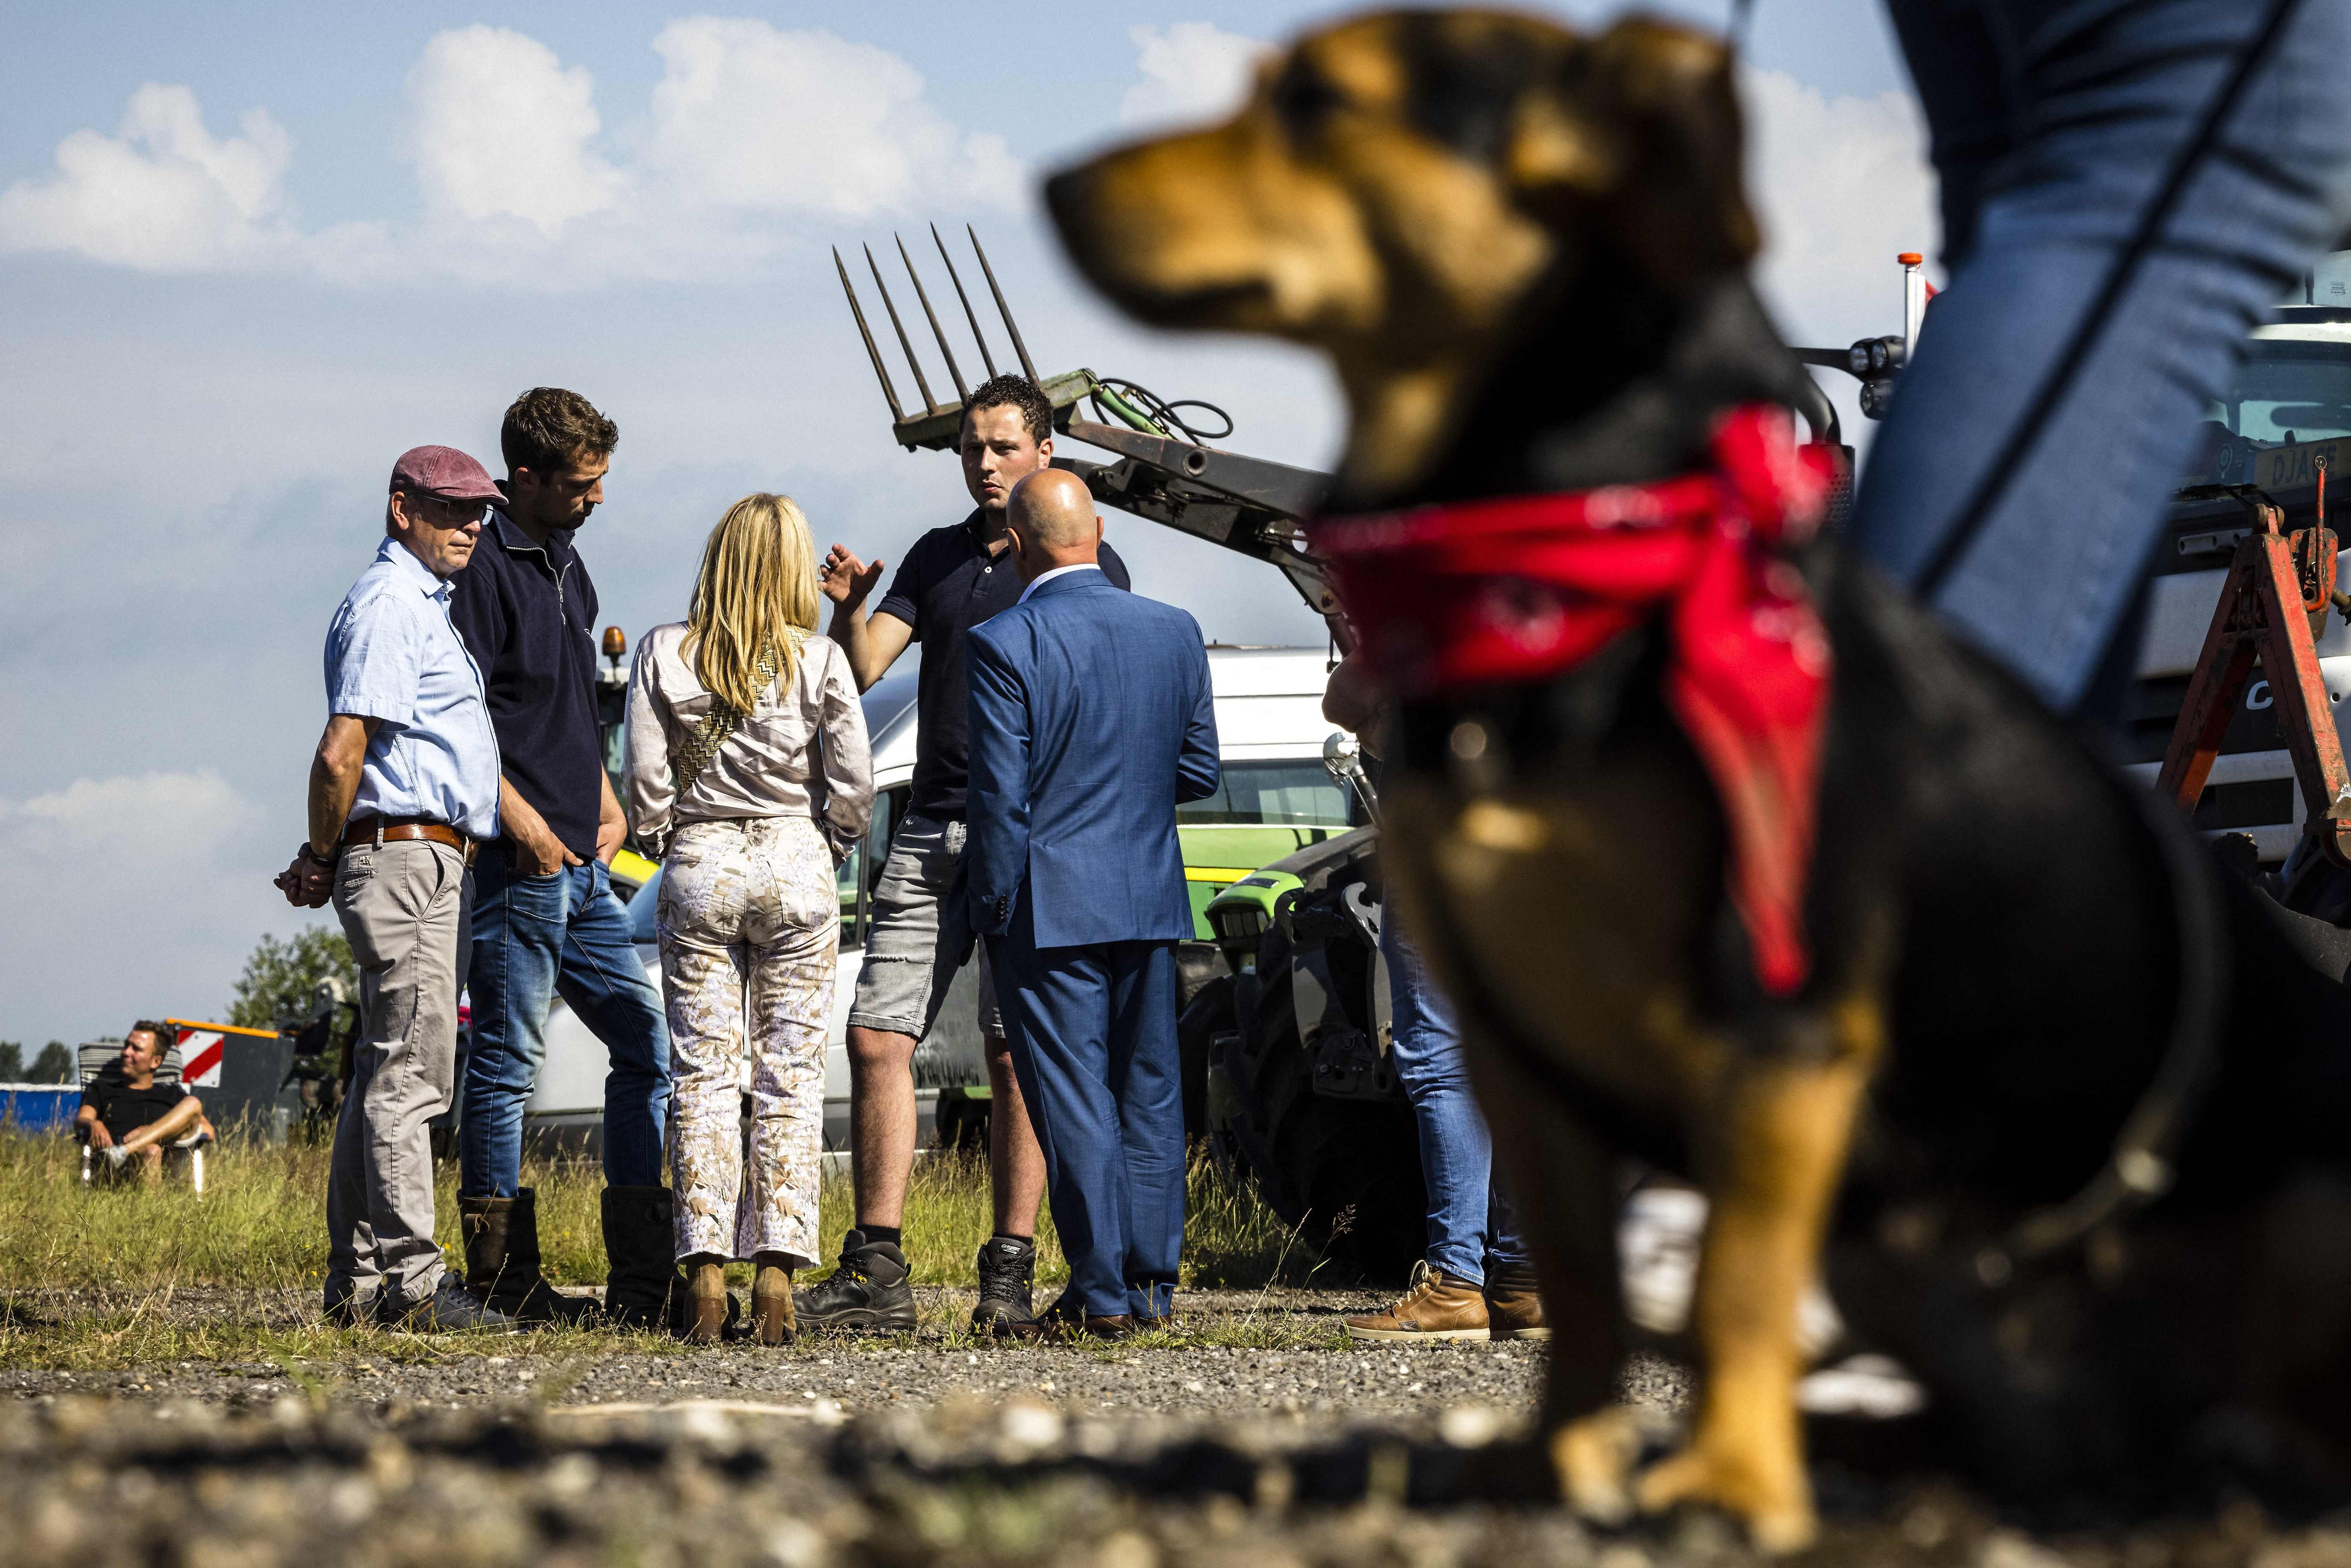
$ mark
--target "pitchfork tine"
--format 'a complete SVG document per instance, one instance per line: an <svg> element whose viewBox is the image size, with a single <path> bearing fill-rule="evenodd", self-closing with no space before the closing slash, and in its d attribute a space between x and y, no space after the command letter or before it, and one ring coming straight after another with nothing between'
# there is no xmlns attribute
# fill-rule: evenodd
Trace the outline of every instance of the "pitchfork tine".
<svg viewBox="0 0 2351 1568"><path fill-rule="evenodd" d="M832 247L838 271L865 347L883 389L895 423L903 423L904 416L888 373L872 339L837 247Z"/></svg>
<svg viewBox="0 0 2351 1568"><path fill-rule="evenodd" d="M1017 326L1012 318L988 261L973 228L967 224L967 230L997 304L1025 373L1032 384L1041 389L1042 383L1028 353Z"/></svg>
<svg viewBox="0 0 2351 1568"><path fill-rule="evenodd" d="M934 223L930 227L937 248L946 266L977 340L989 378L993 379L997 373L992 359L977 324L976 315Z"/></svg>
<svg viewBox="0 0 2351 1568"><path fill-rule="evenodd" d="M935 404L904 329L868 246L863 247L873 277L904 351L908 359L919 393L924 401L925 412Z"/></svg>
<svg viewBox="0 0 2351 1568"><path fill-rule="evenodd" d="M967 400L968 394L956 361L923 286L900 237L893 233L893 237L935 339L946 360L951 379L958 393L958 406Z"/></svg>

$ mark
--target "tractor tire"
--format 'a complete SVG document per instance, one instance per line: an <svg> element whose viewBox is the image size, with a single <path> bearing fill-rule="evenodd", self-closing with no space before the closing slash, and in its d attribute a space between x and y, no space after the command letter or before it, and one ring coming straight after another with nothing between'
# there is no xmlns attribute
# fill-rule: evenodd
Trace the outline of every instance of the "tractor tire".
<svg viewBox="0 0 2351 1568"><path fill-rule="evenodd" d="M1207 1076L1216 1035L1233 1030L1235 979L1228 974L1210 978L1186 999L1177 1025L1181 1089L1186 1144L1196 1144L1208 1138L1210 1130L1207 1109Z"/></svg>
<svg viewBox="0 0 2351 1568"><path fill-rule="evenodd" d="M1401 1103L1334 1099L1313 1091L1311 1061L1301 1039L1293 1001L1290 942L1278 924L1262 937L1253 984L1216 994L1225 1010L1221 1020L1210 1021L1211 991L1205 990L1186 1020L1210 1050L1204 1092L1210 1153L1229 1177L1246 1172L1269 1207L1338 1270L1375 1284L1402 1283L1426 1250L1426 1205L1416 1127L1410 1108ZM1256 998L1244 1027L1234 1015L1251 989Z"/></svg>

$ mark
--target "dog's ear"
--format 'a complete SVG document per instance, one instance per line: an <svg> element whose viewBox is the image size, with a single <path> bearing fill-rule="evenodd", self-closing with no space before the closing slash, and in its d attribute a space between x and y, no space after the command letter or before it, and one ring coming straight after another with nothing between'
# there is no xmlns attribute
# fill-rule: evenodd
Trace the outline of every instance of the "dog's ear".
<svg viewBox="0 0 2351 1568"><path fill-rule="evenodd" d="M1706 34L1653 20L1634 17L1566 50L1551 74L1523 95L1514 116L1505 170L1523 207L1554 225L1599 224L1662 286L1677 287L1748 263L1760 246L1758 228L1743 190L1743 131L1728 47Z"/></svg>

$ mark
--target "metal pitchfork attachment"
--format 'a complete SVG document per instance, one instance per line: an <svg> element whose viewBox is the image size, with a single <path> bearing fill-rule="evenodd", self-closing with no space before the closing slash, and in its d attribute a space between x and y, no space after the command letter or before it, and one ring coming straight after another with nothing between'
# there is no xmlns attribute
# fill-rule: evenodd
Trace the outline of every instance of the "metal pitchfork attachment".
<svg viewBox="0 0 2351 1568"><path fill-rule="evenodd" d="M1175 410L1131 383L1102 378L1087 368L1047 378L1039 374L976 231L966 232L1022 372L1051 402L1057 433L1119 455L1113 464L1056 455L1053 465L1079 475L1101 504L1162 524L1270 565L1282 571L1310 608L1327 619L1342 648L1351 645L1321 561L1306 549L1300 524L1318 508L1332 485L1331 476L1209 447ZM864 248L870 272L924 405L911 413L903 406L840 252L832 252L838 276L892 416L892 436L907 449L956 450L968 392L946 334L905 246L892 236L958 397L953 402L937 403L870 246ZM935 224L930 232L989 376L998 373L968 294ZM1079 417L1080 408L1088 405L1110 423Z"/></svg>
<svg viewBox="0 0 2351 1568"><path fill-rule="evenodd" d="M2305 804L2305 832L2335 864L2351 867L2351 769L2347 769L2315 647L2330 605L2351 620L2351 596L2335 591L2337 537L2325 524L2325 457L2317 459L2317 511L2314 526L2286 534L2283 508L2264 492L2250 485L2197 486L2181 493L2194 497L2232 496L2250 510L2253 523L2235 552L2158 777L2158 791L2193 812L2258 659L2269 684Z"/></svg>

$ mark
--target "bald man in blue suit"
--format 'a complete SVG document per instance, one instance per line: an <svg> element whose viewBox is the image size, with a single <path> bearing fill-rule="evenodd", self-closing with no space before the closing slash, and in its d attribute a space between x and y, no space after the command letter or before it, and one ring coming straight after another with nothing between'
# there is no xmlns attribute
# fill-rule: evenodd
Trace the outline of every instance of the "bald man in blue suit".
<svg viewBox="0 0 2351 1568"><path fill-rule="evenodd" d="M1046 468L1020 481L1006 514L1025 591L1020 601L969 632L970 726L967 909L989 948L1013 1061L1046 1162L1049 1202L1072 1277L1061 1299L1020 1331L1025 1336L1117 1336L1168 1316L1182 1241L1186 1150L1181 1107L1175 944L1194 930L1176 822L1176 804L1213 794L1220 775L1208 664L1198 624L1182 610L1113 587L1093 563L1102 528L1085 485L1069 473Z"/></svg>

